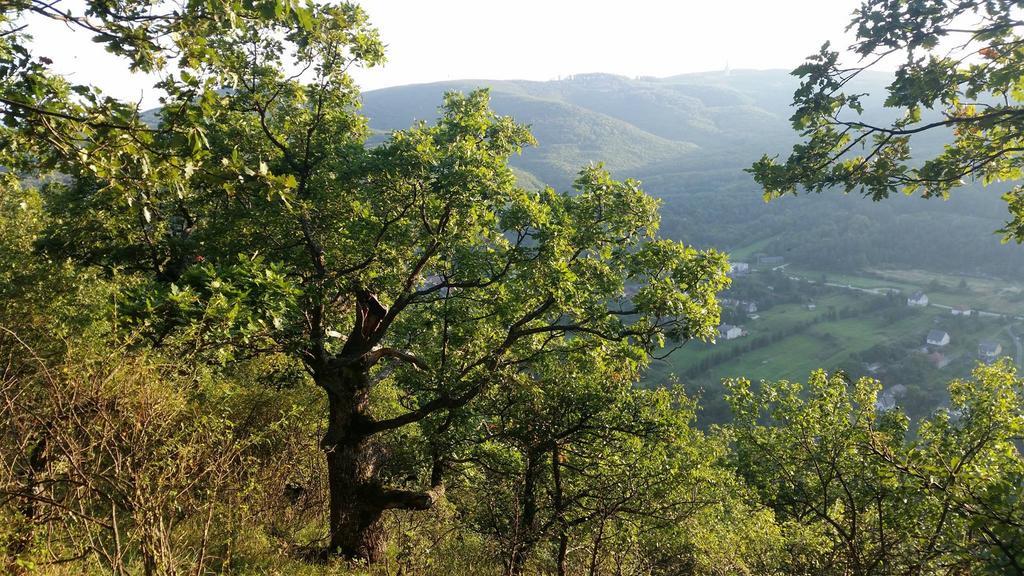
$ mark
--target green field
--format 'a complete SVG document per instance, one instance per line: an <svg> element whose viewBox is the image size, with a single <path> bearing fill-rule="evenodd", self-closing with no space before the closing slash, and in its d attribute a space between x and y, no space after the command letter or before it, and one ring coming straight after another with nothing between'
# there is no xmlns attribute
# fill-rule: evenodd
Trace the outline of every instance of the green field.
<svg viewBox="0 0 1024 576"><path fill-rule="evenodd" d="M916 270L871 269L858 273L847 274L825 273L826 282L847 285L866 289L895 288L906 294L921 290L927 293L931 303L946 306L964 305L979 310L1014 316L1024 316L1024 291L1015 283L998 279L966 277ZM788 266L785 271L790 275L819 282L823 272ZM967 284L966 292L960 289L961 280Z"/></svg>
<svg viewBox="0 0 1024 576"><path fill-rule="evenodd" d="M793 266L787 266L786 271L790 275L820 283L823 274L827 283L847 285L864 289L897 289L904 293L911 293L922 288L918 285L887 278L881 278L867 275L847 274L842 274L831 272L826 273Z"/></svg>
<svg viewBox="0 0 1024 576"><path fill-rule="evenodd" d="M776 237L772 236L734 250L729 253L730 261L735 262L747 262L753 265L753 262L750 262L754 254L763 251Z"/></svg>
<svg viewBox="0 0 1024 576"><path fill-rule="evenodd" d="M923 390L928 402L941 404L946 383L955 378L966 376L977 363L977 347L980 340L994 340L1002 344L1004 356L1015 356L1016 347L1007 330L1008 318L953 316L949 310L934 305L923 308L908 308L901 296L887 303L878 300L886 297L846 288L820 286L822 272L786 267L786 275L801 278L798 290L815 292L800 303L778 304L759 311L757 319L746 319L741 325L748 335L737 339L712 343L693 342L651 365L644 380L654 386L678 378L689 390L702 395L702 405L713 421L724 413L722 379L742 377L752 380L804 380L813 369L843 369L854 375L866 375L866 364L859 355L881 344L906 359L913 355L921 369L915 373L918 381L901 381L905 376L878 375L885 386L898 383ZM1014 301L1014 285L996 280L967 279L968 291L960 288L960 277L938 275L917 271L872 271L859 274L826 274L826 282L865 289L896 288L905 294L924 289L933 304L951 306L959 304L1014 316L1024 314L1024 304ZM950 344L940 350L950 363L941 369L927 362L921 352L927 332L938 328L950 334ZM766 273L755 273L736 282L768 283ZM815 310L808 310L806 300L814 300ZM837 311L846 311L838 318Z"/></svg>
<svg viewBox="0 0 1024 576"><path fill-rule="evenodd" d="M948 306L969 305L977 309L1015 316L1024 315L1024 294L1018 284L997 279L966 277L936 273L919 270L871 270L870 273L886 279L892 279L911 284L927 291L932 302ZM962 292L959 288L961 281L966 282L967 290Z"/></svg>
<svg viewBox="0 0 1024 576"><path fill-rule="evenodd" d="M786 377L794 361L805 362L819 366L823 356L812 346L800 345L802 333L738 357L736 362L717 367L711 371L711 378L744 376L756 379ZM829 305L839 307L856 304L863 298L838 293L819 301L817 310L809 311L803 305L787 304L777 306L761 314L759 319L749 322L743 326L751 335L745 338L785 329L811 320L823 314ZM742 346L747 342L743 337L732 341L720 341L714 345L697 343L680 350L651 370L651 374L684 373L703 357L719 352Z"/></svg>
<svg viewBox="0 0 1024 576"><path fill-rule="evenodd" d="M815 324L798 333L766 346L743 354L700 375L698 379L704 382L717 381L722 378L745 377L753 380L768 379L802 379L812 370L818 368L833 368L843 363L853 354L867 349L877 344L919 340L923 344L924 336L933 325L935 317L949 315L938 309L927 309L895 323L887 323L883 317L873 315ZM804 306L790 305L776 306L762 314L760 318L743 326L749 333L748 338L786 328L822 315L827 307L862 306L877 296L845 294L837 290L835 294L819 300L815 311L808 311ZM684 374L703 357L745 345L744 338L709 345L695 344L676 351L671 357L652 366L648 376L654 378L675 374Z"/></svg>

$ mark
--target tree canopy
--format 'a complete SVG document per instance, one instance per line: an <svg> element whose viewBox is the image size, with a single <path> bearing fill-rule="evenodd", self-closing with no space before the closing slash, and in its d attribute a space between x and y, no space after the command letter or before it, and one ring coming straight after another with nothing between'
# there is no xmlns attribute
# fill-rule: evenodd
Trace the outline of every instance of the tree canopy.
<svg viewBox="0 0 1024 576"><path fill-rule="evenodd" d="M0 29L0 567L14 574L355 573L728 575L1024 574L1021 442L1024 426L1024 387L1011 364L998 362L950 385L950 406L913 423L900 411L877 408L878 381L816 371L805 383L728 381L731 423L701 431L693 423L700 405L668 380L648 389L637 384L653 358L694 340L714 340L721 317L716 295L729 284L726 255L660 236L659 204L634 179L619 180L598 164L579 167L568 190L519 186L508 160L535 142L528 128L491 110L487 89L445 95L436 120L372 136L350 70L383 62L383 43L358 5L285 1L86 2L80 14L64 3L23 0L3 5ZM130 68L159 73L160 108L150 113L54 75L49 61L28 49L33 18L53 19L90 34ZM915 25L926 36L953 6L903 2L866 5L864 14L932 14ZM857 137L822 121L807 135L825 142ZM793 178L784 168L764 160L758 178ZM878 36L898 45L907 30L879 25ZM993 18L1011 6L989 2L975 7Z"/></svg>
<svg viewBox="0 0 1024 576"><path fill-rule="evenodd" d="M541 359L597 346L631 375L667 340L712 339L718 322L717 291L727 284L724 255L657 238L657 204L633 181L617 182L598 166L582 169L571 193L518 189L506 160L533 141L527 129L489 111L486 91L447 95L438 122L392 133L381 145L369 146L350 67L375 65L382 60L382 45L356 5L229 4L195 5L157 17L143 16L141 5L123 5L116 14L99 5L71 22L90 31L111 22L100 38L139 69L167 68L158 88L166 93L155 125L143 124L138 110L47 76L45 62L30 60L12 75L7 103L11 137L28 143L50 138L46 165L33 159L39 148L12 149L41 176L46 168L62 174L44 184L52 221L40 244L49 255L123 276L116 304L122 328L159 348L177 347L184 359L221 365L280 354L305 370L327 396L326 431L321 442L329 465L331 550L375 560L381 552L380 516L386 509L429 509L441 494L447 455L430 435L451 432L449 422L491 386L512 386ZM408 488L389 484L381 471L388 459L378 435L416 425L428 439L420 459L432 462L431 482ZM65 17L33 4L24 9L53 17ZM24 54L14 30L10 49Z"/></svg>
<svg viewBox="0 0 1024 576"><path fill-rule="evenodd" d="M1024 118L1024 94L1021 90L1022 51L1020 1L949 1L938 0L906 1L866 0L855 14L849 27L857 37L849 52L858 62L846 65L842 54L827 44L794 72L802 81L794 96L792 123L803 139L783 162L767 155L749 168L769 199L803 190L818 192L833 189L859 193L878 201L898 192L944 198L966 182L1013 182L1021 177ZM1015 185L1003 194L1010 216L1001 233L1008 239L1024 242L1024 189ZM881 64L899 62L883 98L854 91L859 77ZM941 132L947 144L936 154L913 146L927 133Z"/></svg>

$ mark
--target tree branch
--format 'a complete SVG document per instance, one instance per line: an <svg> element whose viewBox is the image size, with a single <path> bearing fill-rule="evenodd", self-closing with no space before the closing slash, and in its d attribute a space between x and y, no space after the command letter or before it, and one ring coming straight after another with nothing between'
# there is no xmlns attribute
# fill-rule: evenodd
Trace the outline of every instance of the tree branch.
<svg viewBox="0 0 1024 576"><path fill-rule="evenodd" d="M372 351L366 356L367 366L370 367L376 364L382 359L386 357L393 358L406 362L421 370L428 370L429 366L425 361L408 352L389 347L382 347Z"/></svg>

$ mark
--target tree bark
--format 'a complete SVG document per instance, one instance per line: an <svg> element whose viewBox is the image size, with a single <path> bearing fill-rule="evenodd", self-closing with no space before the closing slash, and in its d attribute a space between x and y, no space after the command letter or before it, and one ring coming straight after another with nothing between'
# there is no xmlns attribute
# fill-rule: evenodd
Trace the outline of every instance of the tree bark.
<svg viewBox="0 0 1024 576"><path fill-rule="evenodd" d="M328 427L321 444L327 460L329 498L329 553L373 563L382 559L386 535L381 522L382 515L387 509L428 510L443 494L439 468L432 476L430 489L425 491L391 489L383 485L378 473L382 457L381 448L373 436L383 428L373 421L369 409L371 385L370 370L380 358L380 350L374 351L393 317L374 295L361 290L357 295L355 323L346 343L339 354L328 357L321 347L314 346L313 361L308 364L317 384L326 391L328 398ZM419 366L415 357L393 350L390 354Z"/></svg>
<svg viewBox="0 0 1024 576"><path fill-rule="evenodd" d="M560 527L558 546L556 561L556 572L557 576L567 576L567 556L569 541L568 534L564 527Z"/></svg>
<svg viewBox="0 0 1024 576"><path fill-rule="evenodd" d="M555 442L551 451L552 475L554 488L553 501L558 529L558 547L556 561L556 576L567 576L567 556L569 540L568 532L565 520L561 474L561 458L559 444Z"/></svg>
<svg viewBox="0 0 1024 576"><path fill-rule="evenodd" d="M318 383L327 391L329 415L327 431L321 443L327 461L329 500L329 553L373 563L382 559L386 537L381 521L383 513L388 509L427 510L441 497L444 488L439 479L426 491L412 491L386 488L377 476L382 454L368 429L369 385L368 371L361 360L332 368L327 377L318 378Z"/></svg>
<svg viewBox="0 0 1024 576"><path fill-rule="evenodd" d="M330 551L348 558L363 559L371 563L380 560L384 542L384 533L379 521L386 507L371 496L375 469L370 456L371 449L366 441L336 446L327 452L328 477L330 500Z"/></svg>
<svg viewBox="0 0 1024 576"><path fill-rule="evenodd" d="M322 441L327 463L329 499L330 553L373 562L379 560L383 549L384 535L379 521L386 507L383 498L383 490L376 477L379 457L371 438L360 430L360 426L367 418L369 387L367 375L357 365L333 366L332 373L324 375L320 384L327 391L329 416L327 431Z"/></svg>
<svg viewBox="0 0 1024 576"><path fill-rule="evenodd" d="M539 469L538 455L535 450L530 450L527 454L519 522L515 533L507 572L509 576L522 576L525 572L526 563L536 541L536 515L537 511L536 492L536 486Z"/></svg>

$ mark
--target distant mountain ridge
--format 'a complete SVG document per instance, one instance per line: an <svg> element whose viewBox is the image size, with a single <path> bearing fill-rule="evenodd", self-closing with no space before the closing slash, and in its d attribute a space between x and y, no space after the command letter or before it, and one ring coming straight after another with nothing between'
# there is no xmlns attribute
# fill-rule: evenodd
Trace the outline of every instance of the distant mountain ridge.
<svg viewBox="0 0 1024 576"><path fill-rule="evenodd" d="M745 169L764 153L784 155L799 138L790 125L792 95L800 81L785 70L735 70L677 75L665 78L630 78L608 74L582 74L552 81L498 80L460 80L394 87L364 92L362 112L378 135L435 118L445 92L490 88L493 109L531 127L539 145L510 160L524 186L534 188L544 184L567 190L579 169L591 162L603 162L617 178L632 177L642 180L647 191L663 199L663 232L691 243L732 250L760 242L766 250L784 252L809 265L840 268L854 266L913 266L949 271L1024 277L1024 249L1001 244L993 233L1005 220L1005 206L999 198L1004 187L958 189L950 202L897 198L881 203L834 194L788 198L767 204ZM890 75L876 72L863 75L848 87L851 92L868 93L865 121L879 122L893 114L881 106ZM923 155L941 150L943 138L933 137L916 145ZM823 249L836 254L821 258Z"/></svg>
<svg viewBox="0 0 1024 576"><path fill-rule="evenodd" d="M773 139L791 141L787 117L764 106L778 105L792 93L796 81L781 71L764 73L744 72L685 75L662 79L634 79L606 74L585 74L550 82L466 80L386 88L365 93L363 112L374 129L386 131L407 127L416 120L434 120L442 95L450 90L467 91L482 87L490 88L493 108L531 126L540 145L512 162L550 184L563 184L585 163L602 160L614 172L642 173L660 166L681 162L699 152L712 153L754 143L752 131L763 137L767 131ZM748 74L765 78L764 82L750 81ZM764 83L777 86L776 90L763 91Z"/></svg>

